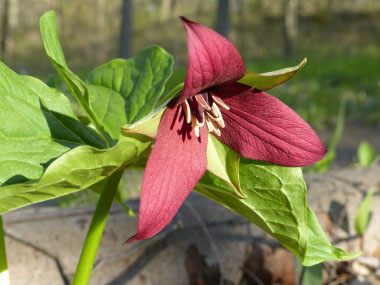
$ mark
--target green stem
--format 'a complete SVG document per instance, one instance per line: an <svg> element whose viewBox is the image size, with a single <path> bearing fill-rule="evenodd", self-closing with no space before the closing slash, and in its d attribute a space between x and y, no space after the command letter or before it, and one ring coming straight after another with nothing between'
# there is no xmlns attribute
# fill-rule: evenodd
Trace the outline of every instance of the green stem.
<svg viewBox="0 0 380 285"><path fill-rule="evenodd" d="M10 284L8 274L8 270L6 254L5 242L2 217L0 214L0 284Z"/></svg>
<svg viewBox="0 0 380 285"><path fill-rule="evenodd" d="M158 104L156 106L166 105L168 103L167 101L171 100L173 96L174 95L179 92L179 91L183 89L184 85L184 83L180 83L175 87L167 94L161 99L160 99Z"/></svg>
<svg viewBox="0 0 380 285"><path fill-rule="evenodd" d="M109 177L106 185L100 197L90 225L77 267L77 268L72 285L77 285L88 284L95 259L109 213L111 206L124 170L123 168L114 173Z"/></svg>

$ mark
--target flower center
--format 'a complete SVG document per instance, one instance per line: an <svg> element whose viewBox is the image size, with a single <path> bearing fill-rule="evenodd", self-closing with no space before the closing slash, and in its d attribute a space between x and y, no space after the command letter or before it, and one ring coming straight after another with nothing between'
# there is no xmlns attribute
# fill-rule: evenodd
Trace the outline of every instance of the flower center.
<svg viewBox="0 0 380 285"><path fill-rule="evenodd" d="M203 92L185 100L182 105L187 123L191 123L194 130L196 136L199 137L200 135L200 128L206 123L208 131L220 137L221 133L220 128L224 128L225 124L219 107L220 107L226 110L230 110L229 106L224 103L222 99L208 92Z"/></svg>

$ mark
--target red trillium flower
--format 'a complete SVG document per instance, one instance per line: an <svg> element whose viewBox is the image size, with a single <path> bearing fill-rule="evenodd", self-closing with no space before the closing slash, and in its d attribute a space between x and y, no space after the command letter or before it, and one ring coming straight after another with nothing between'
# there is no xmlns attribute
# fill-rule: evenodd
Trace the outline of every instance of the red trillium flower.
<svg viewBox="0 0 380 285"><path fill-rule="evenodd" d="M240 55L231 42L214 31L202 25L180 17L187 31L188 47L188 67L184 86L180 97L169 103L161 119L153 149L146 166L142 183L138 227L137 233L126 242L149 238L161 231L172 219L185 199L203 175L207 167L206 153L209 133L213 134L244 157L254 160L261 160L284 166L305 166L320 160L327 151L311 127L286 105L277 99L263 92L236 82L245 75L246 71Z"/></svg>

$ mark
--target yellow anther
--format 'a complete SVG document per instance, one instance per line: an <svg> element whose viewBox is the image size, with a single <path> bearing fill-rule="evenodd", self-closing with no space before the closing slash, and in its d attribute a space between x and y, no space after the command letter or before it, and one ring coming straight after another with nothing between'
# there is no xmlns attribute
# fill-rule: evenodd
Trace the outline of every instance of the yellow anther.
<svg viewBox="0 0 380 285"><path fill-rule="evenodd" d="M201 94L198 94L194 96L198 104L206 110L211 110L211 107L209 105L206 101Z"/></svg>
<svg viewBox="0 0 380 285"><path fill-rule="evenodd" d="M185 114L186 122L189 123L191 122L191 112L190 107L186 99L182 104L183 109Z"/></svg>
<svg viewBox="0 0 380 285"><path fill-rule="evenodd" d="M230 110L230 107L223 102L223 100L216 96L212 95L211 96L212 98L217 105L218 103L218 105L226 110Z"/></svg>

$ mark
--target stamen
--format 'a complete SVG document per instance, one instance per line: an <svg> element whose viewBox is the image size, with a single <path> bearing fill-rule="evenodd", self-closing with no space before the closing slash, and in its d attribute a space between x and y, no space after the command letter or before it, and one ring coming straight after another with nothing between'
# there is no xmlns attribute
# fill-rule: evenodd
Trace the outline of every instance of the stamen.
<svg viewBox="0 0 380 285"><path fill-rule="evenodd" d="M213 127L208 129L210 130L208 131L213 132L219 136L221 135L221 131L220 130L215 122L215 120L210 120L209 118L210 123L212 126Z"/></svg>
<svg viewBox="0 0 380 285"><path fill-rule="evenodd" d="M186 122L189 123L191 122L191 112L189 104L186 99L182 104L184 111L186 119Z"/></svg>
<svg viewBox="0 0 380 285"><path fill-rule="evenodd" d="M211 109L212 112L216 118L218 118L222 116L222 115L218 106L214 103L213 102Z"/></svg>
<svg viewBox="0 0 380 285"><path fill-rule="evenodd" d="M217 136L221 136L221 132L220 128L225 128L225 123L221 112L219 107L229 110L230 108L218 97L205 92L201 94L196 94L190 101L186 100L182 103L182 105L187 123L191 123L193 129L196 137L200 138L200 129L206 123L209 132ZM213 101L210 107L209 100L213 99ZM211 95L212 98L208 97Z"/></svg>
<svg viewBox="0 0 380 285"><path fill-rule="evenodd" d="M211 121L207 116L205 120L209 131L209 132L213 132L214 128L212 123L211 122Z"/></svg>
<svg viewBox="0 0 380 285"><path fill-rule="evenodd" d="M225 124L222 116L221 116L216 120L215 120L221 128L225 128Z"/></svg>
<svg viewBox="0 0 380 285"><path fill-rule="evenodd" d="M211 96L215 103L219 104L218 105L226 110L230 110L230 107L224 103L222 99L219 99L221 98L213 95L211 95Z"/></svg>
<svg viewBox="0 0 380 285"><path fill-rule="evenodd" d="M220 129L215 129L214 132L217 136L221 136L221 132Z"/></svg>
<svg viewBox="0 0 380 285"><path fill-rule="evenodd" d="M200 128L201 127L198 126L194 127L194 131L197 138L201 137L200 136Z"/></svg>
<svg viewBox="0 0 380 285"><path fill-rule="evenodd" d="M211 108L204 98L203 98L202 94L198 94L194 96L195 99L198 103L202 107L207 110L211 110Z"/></svg>
<svg viewBox="0 0 380 285"><path fill-rule="evenodd" d="M196 137L198 137L199 139L200 133L200 128L199 124L200 125L198 120L197 120L195 116L192 116L191 119L192 126L194 130Z"/></svg>
<svg viewBox="0 0 380 285"><path fill-rule="evenodd" d="M200 123L197 118L196 122L196 126L201 127L205 124L205 117L203 112L202 115L202 120Z"/></svg>

